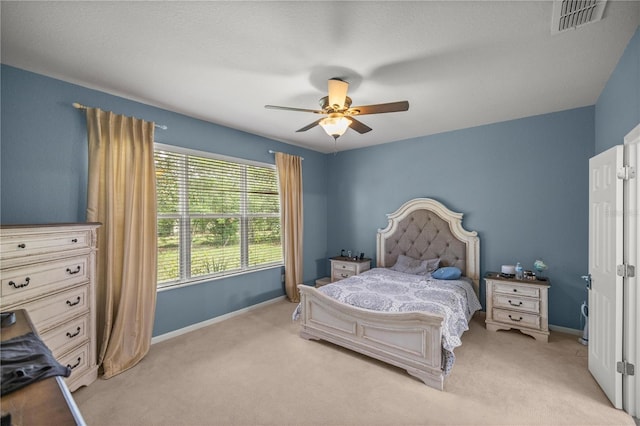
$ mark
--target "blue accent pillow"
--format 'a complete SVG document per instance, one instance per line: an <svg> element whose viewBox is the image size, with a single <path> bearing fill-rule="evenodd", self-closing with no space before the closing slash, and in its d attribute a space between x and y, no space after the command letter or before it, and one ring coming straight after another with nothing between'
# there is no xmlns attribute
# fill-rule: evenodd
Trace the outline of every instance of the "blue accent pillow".
<svg viewBox="0 0 640 426"><path fill-rule="evenodd" d="M449 280L453 280L461 278L462 273L460 269L456 267L442 267L433 272L431 276L436 279Z"/></svg>

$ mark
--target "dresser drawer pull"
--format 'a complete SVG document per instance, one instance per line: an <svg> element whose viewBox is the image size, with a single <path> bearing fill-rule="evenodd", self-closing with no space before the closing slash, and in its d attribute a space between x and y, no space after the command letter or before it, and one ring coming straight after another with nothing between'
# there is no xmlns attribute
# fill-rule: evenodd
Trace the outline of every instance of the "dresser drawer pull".
<svg viewBox="0 0 640 426"><path fill-rule="evenodd" d="M74 333L67 332L66 335L69 338L73 338L79 335L81 331L81 327L77 327L77 331Z"/></svg>
<svg viewBox="0 0 640 426"><path fill-rule="evenodd" d="M79 296L77 296L77 300L74 302L72 302L68 300L67 299L66 304L70 306L74 306L79 304L81 300L81 297Z"/></svg>
<svg viewBox="0 0 640 426"><path fill-rule="evenodd" d="M510 300L508 300L508 302L510 305L518 307L522 305L522 301L520 301L516 304L514 303Z"/></svg>
<svg viewBox="0 0 640 426"><path fill-rule="evenodd" d="M26 276L25 281L25 282L21 284L17 284L13 281L9 281L9 285L14 287L16 289L22 288L28 286L30 282L30 278Z"/></svg>
<svg viewBox="0 0 640 426"><path fill-rule="evenodd" d="M76 243L79 241L75 238L71 240L72 243Z"/></svg>
<svg viewBox="0 0 640 426"><path fill-rule="evenodd" d="M20 245L19 243L17 247L22 249L26 248L26 244L22 243Z"/></svg>
<svg viewBox="0 0 640 426"><path fill-rule="evenodd" d="M67 267L66 272L71 275L79 273L81 271L81 267L79 264L76 269L72 271L72 270L68 268Z"/></svg>
<svg viewBox="0 0 640 426"><path fill-rule="evenodd" d="M343 274L340 274L342 278L348 278L350 275L342 273Z"/></svg>
<svg viewBox="0 0 640 426"><path fill-rule="evenodd" d="M78 357L77 360L76 364L73 365L67 364L67 368L68 367L73 370L74 369L80 365L81 361L81 357Z"/></svg>
<svg viewBox="0 0 640 426"><path fill-rule="evenodd" d="M514 321L519 322L523 320L523 317L519 317L519 319L517 319L513 318L510 314L508 315L511 320Z"/></svg>

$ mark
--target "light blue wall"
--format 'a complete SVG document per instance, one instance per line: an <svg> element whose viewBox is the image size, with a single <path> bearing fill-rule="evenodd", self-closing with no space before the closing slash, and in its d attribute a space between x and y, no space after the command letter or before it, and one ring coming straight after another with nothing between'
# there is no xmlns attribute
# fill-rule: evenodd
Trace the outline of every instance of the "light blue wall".
<svg viewBox="0 0 640 426"><path fill-rule="evenodd" d="M550 268L547 272L552 284L549 299L550 324L580 329L579 306L587 295L581 276L587 272L588 215L588 161L594 151L594 107L587 107L435 135L345 152L329 157L328 172L328 223L329 239L327 245L329 254L338 253L342 248L362 251L375 258L376 230L387 225L386 214L394 211L407 200L418 197L435 198L453 210L465 213L463 223L466 229L478 231L481 242L481 272L495 271L503 264L515 264L518 260L529 270L536 258L542 258ZM484 301L484 284L480 300Z"/></svg>
<svg viewBox="0 0 640 426"><path fill-rule="evenodd" d="M156 141L163 143L273 164L274 158L269 149L303 156L305 245L304 280L308 283L323 275L326 255L326 155L231 129L33 73L1 65L1 145L0 182L1 196L0 219L3 224L69 222L83 222L86 218L87 143L84 113L70 106L75 102L145 119L168 125L168 130L156 130ZM159 292L158 296L154 335L162 334L285 294L280 279L280 267L270 270Z"/></svg>
<svg viewBox="0 0 640 426"><path fill-rule="evenodd" d="M599 97L595 107L595 154L600 153L616 145L623 144L625 135L640 123L640 26L632 38Z"/></svg>

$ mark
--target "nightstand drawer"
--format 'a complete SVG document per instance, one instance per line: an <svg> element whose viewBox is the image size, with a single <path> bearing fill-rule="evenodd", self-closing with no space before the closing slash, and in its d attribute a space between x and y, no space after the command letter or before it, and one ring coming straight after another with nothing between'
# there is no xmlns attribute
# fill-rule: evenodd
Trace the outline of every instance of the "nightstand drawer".
<svg viewBox="0 0 640 426"><path fill-rule="evenodd" d="M540 314L540 302L538 298L534 299L500 294L499 292L494 295L493 303L495 307L511 309L515 310L529 312L536 314Z"/></svg>
<svg viewBox="0 0 640 426"><path fill-rule="evenodd" d="M347 270L334 269L333 274L333 281L341 280L356 275L355 271Z"/></svg>
<svg viewBox="0 0 640 426"><path fill-rule="evenodd" d="M355 273L357 268L357 264L351 263L335 262L333 266L335 270L351 272Z"/></svg>
<svg viewBox="0 0 640 426"><path fill-rule="evenodd" d="M525 296L539 298L540 296L539 288L524 285L520 285L508 283L494 283L494 292L497 293L512 294L521 296Z"/></svg>
<svg viewBox="0 0 640 426"><path fill-rule="evenodd" d="M348 278L359 274L370 269L370 265L371 259L367 258L361 259L339 257L335 258L330 258L331 264L331 282L333 282Z"/></svg>
<svg viewBox="0 0 640 426"><path fill-rule="evenodd" d="M538 329L540 328L540 316L538 315L524 313L493 308L493 320L509 324L515 324L522 327L528 327Z"/></svg>

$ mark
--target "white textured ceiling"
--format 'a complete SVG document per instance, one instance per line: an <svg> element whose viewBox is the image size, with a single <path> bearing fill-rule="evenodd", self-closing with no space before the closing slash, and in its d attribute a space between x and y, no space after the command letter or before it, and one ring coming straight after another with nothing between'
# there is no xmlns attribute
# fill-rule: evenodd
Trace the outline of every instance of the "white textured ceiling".
<svg viewBox="0 0 640 426"><path fill-rule="evenodd" d="M551 36L552 1L424 1L416 2L308 1L124 2L1 2L2 63L263 136L323 152L333 152L333 141L319 126L301 134L294 131L318 119L315 114L264 109L265 104L317 109L319 98L326 95L328 78L339 77L350 83L349 94L354 106L408 100L410 111L359 117L374 130L362 135L350 130L337 141L339 151L594 104L640 22L640 1L608 1L602 21Z"/></svg>

